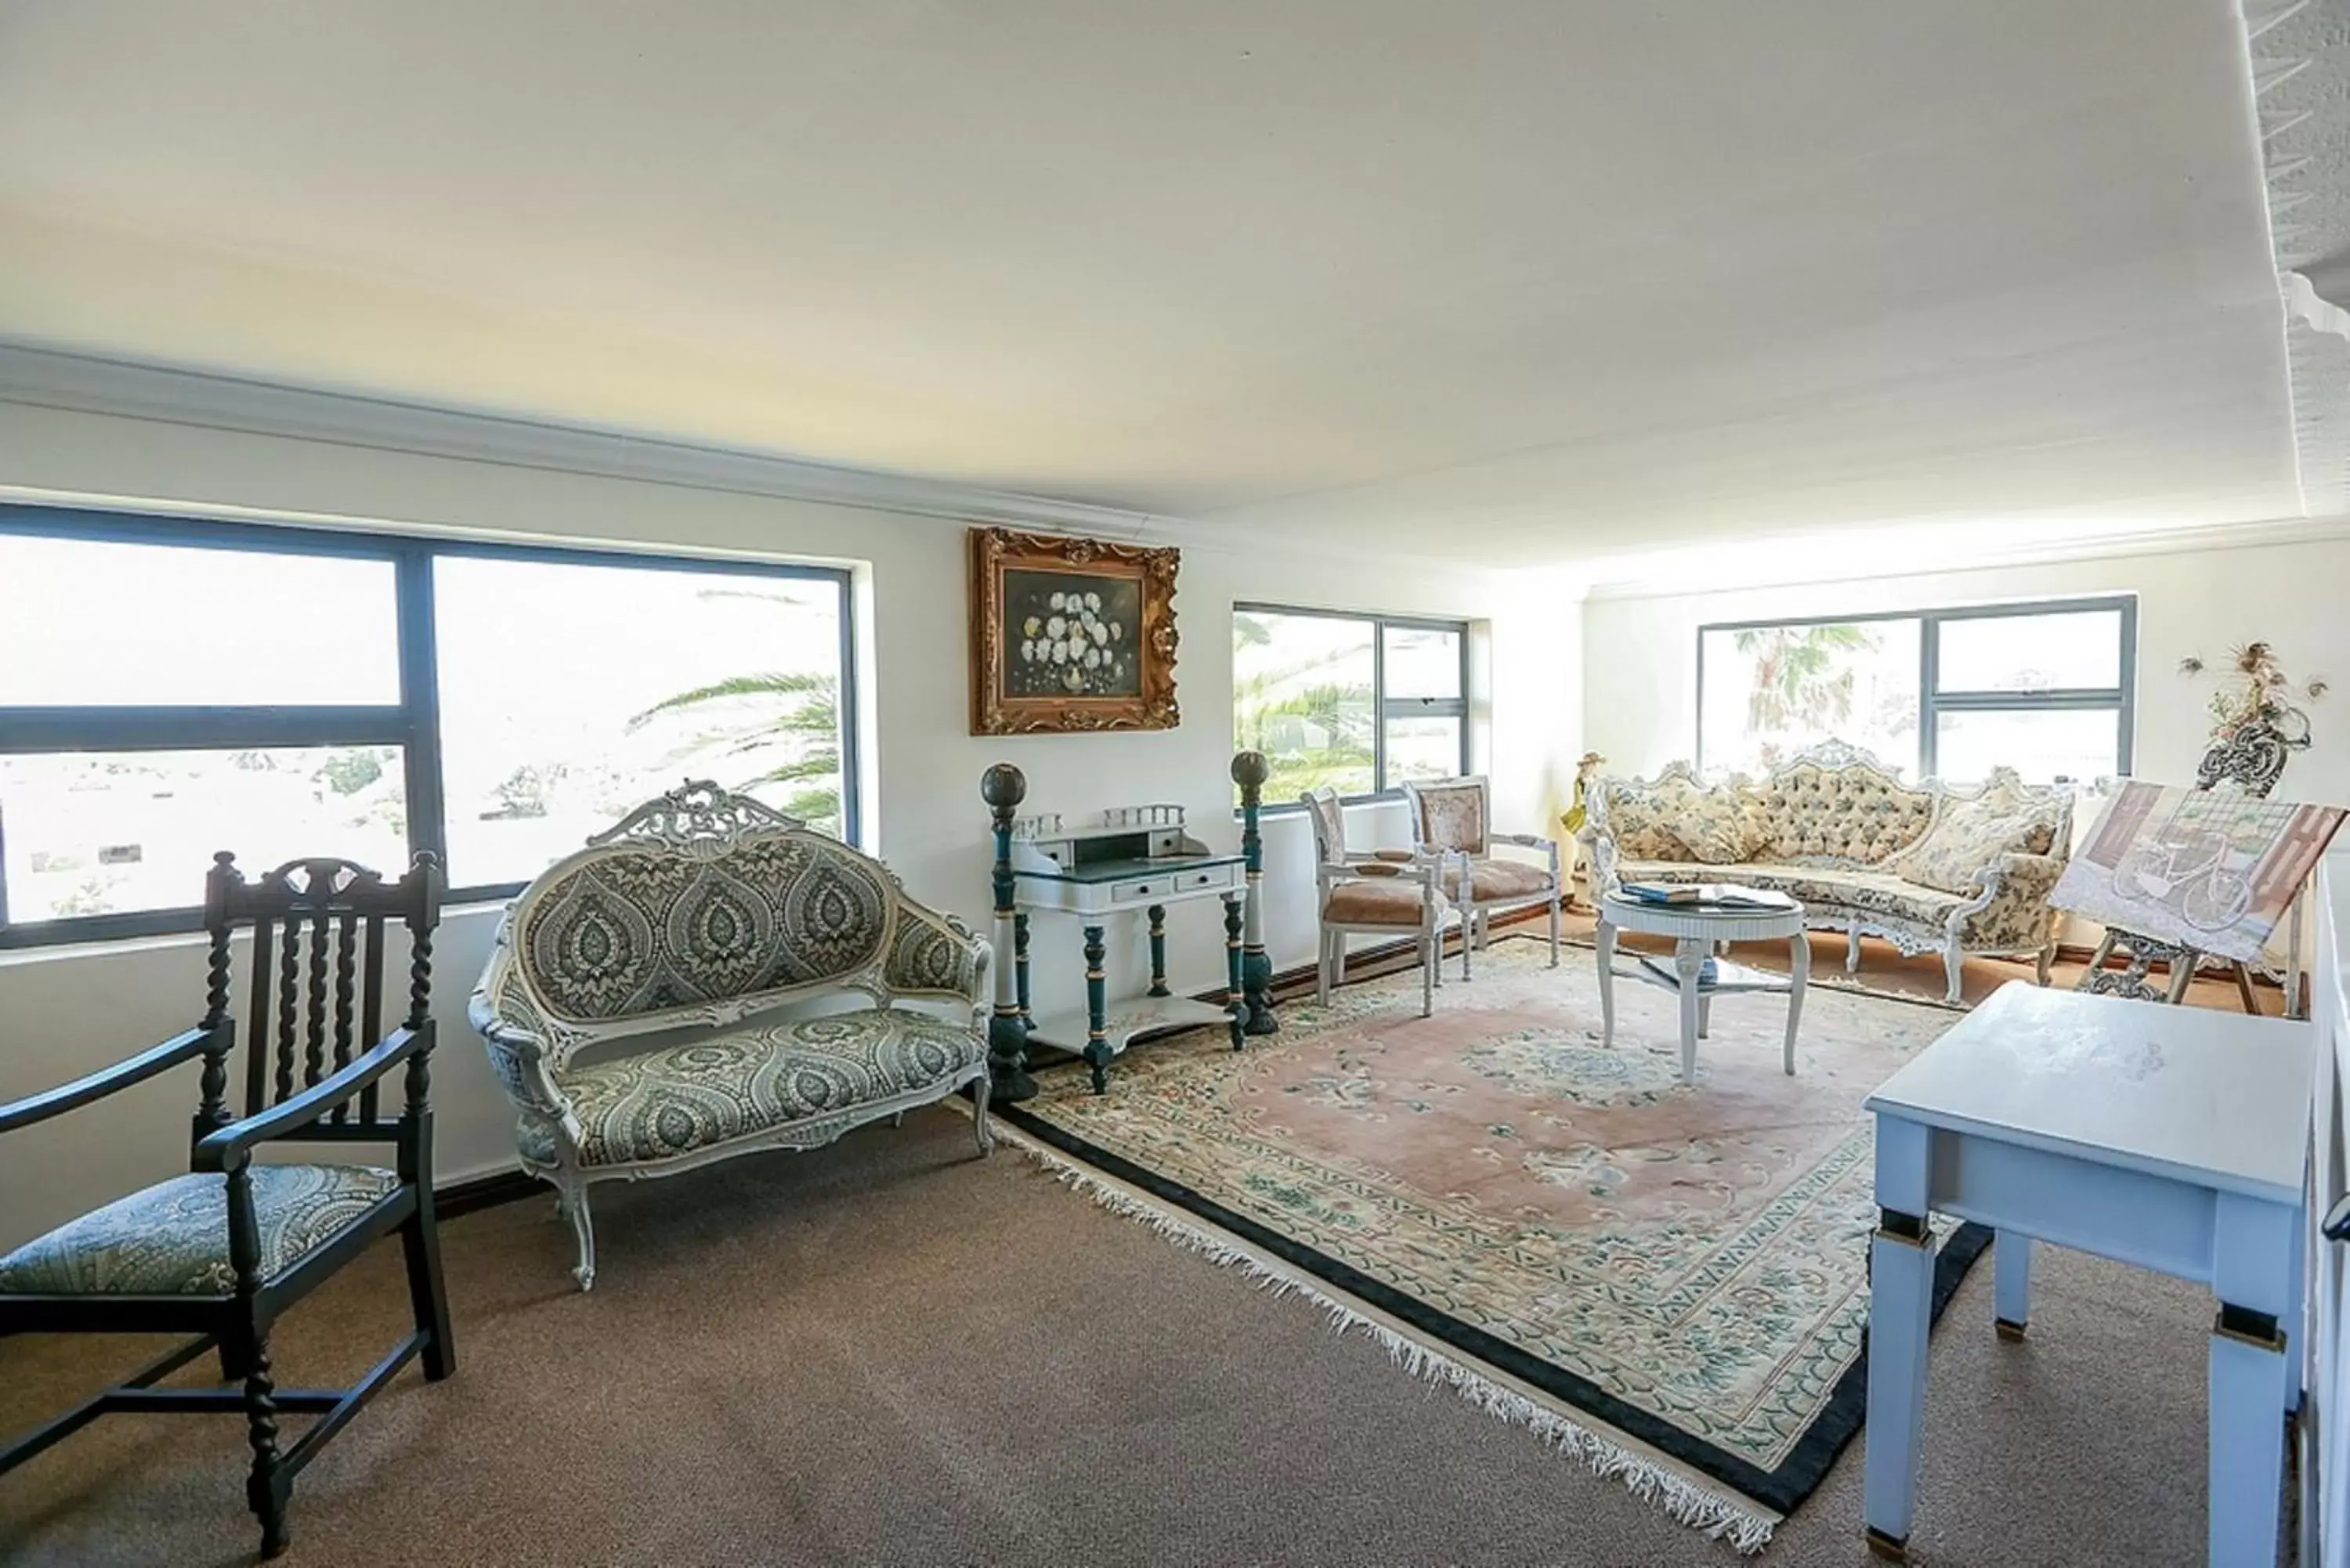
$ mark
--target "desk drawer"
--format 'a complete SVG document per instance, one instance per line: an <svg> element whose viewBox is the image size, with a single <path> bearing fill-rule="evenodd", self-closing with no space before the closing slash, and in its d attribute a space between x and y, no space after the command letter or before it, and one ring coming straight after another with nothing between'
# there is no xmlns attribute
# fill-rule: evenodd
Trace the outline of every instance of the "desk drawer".
<svg viewBox="0 0 2350 1568"><path fill-rule="evenodd" d="M1182 869L1112 884L1108 892L1113 904L1161 902L1240 886L1232 867L1211 867L1202 869Z"/></svg>

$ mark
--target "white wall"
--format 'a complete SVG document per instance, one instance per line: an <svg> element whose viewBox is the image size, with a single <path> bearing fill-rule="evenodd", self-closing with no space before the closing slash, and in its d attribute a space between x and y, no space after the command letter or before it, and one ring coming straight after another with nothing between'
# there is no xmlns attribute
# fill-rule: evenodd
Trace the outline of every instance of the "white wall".
<svg viewBox="0 0 2350 1568"><path fill-rule="evenodd" d="M1724 620L1848 614L2124 592L2138 595L2135 776L2153 781L2189 783L2208 737L2211 676L2191 680L2178 672L2179 659L2190 655L2222 663L2230 645L2255 639L2271 641L2296 679L2324 675L2350 682L2350 536L2334 540L1886 576L1871 579L1683 595L1591 599L1585 607L1586 668L1585 715L1589 744L1607 755L1609 774L1650 774L1669 761L1693 755L1697 732L1696 628ZM2350 683L2310 707L2314 743L2290 762L2279 794L2300 801L2350 802Z"/></svg>
<svg viewBox="0 0 2350 1568"><path fill-rule="evenodd" d="M856 562L868 668L868 846L886 857L915 897L983 923L989 901L986 816L975 787L985 766L1008 758L1028 774L1030 808L1082 814L1112 805L1179 800L1210 844L1238 842L1230 805L1230 607L1235 597L1478 619L1477 761L1493 774L1501 826L1538 832L1551 820L1579 739L1581 637L1575 600L1552 595L1537 577L1188 547L1178 587L1180 728L1153 734L985 739L968 735L963 529L951 522L726 493L0 403L0 491L433 530ZM201 950L192 937L0 954L0 1102L68 1080L187 1026L203 996ZM182 1170L193 1074L183 1072L107 1104L0 1140L0 1248L139 1185ZM437 968L439 1160L444 1179L478 1174L511 1164L511 1117L464 1021L464 999L485 961L495 909L452 909L441 930ZM1309 838L1300 818L1268 824L1268 944L1277 966L1309 961L1314 946ZM1170 971L1180 991L1219 984L1224 962L1220 918L1206 906L1170 911ZM1036 982L1040 998L1074 996L1080 969L1074 929L1039 921ZM1139 990L1147 961L1139 923L1112 936L1112 991ZM1366 842L1400 841L1400 808L1385 805L1357 814Z"/></svg>

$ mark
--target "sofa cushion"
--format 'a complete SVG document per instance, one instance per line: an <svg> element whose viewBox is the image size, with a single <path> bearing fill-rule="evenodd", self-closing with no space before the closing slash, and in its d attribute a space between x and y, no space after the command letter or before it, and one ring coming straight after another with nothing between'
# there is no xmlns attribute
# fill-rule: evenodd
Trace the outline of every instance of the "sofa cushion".
<svg viewBox="0 0 2350 1568"><path fill-rule="evenodd" d="M1765 834L1754 855L1781 864L1806 857L1829 857L1874 866L1921 837L1933 815L1933 796L1927 790L1908 788L1890 774L1866 763L1832 767L1800 761L1773 774L1758 790Z"/></svg>
<svg viewBox="0 0 2350 1568"><path fill-rule="evenodd" d="M1949 796L1931 826L1918 843L1888 857L1883 867L1908 880L1952 892L1967 892L1978 887L1978 875L1996 864L2002 854L2048 854L2054 837L2055 807L2047 799L2032 799L2002 780L1992 783L1977 797Z"/></svg>
<svg viewBox="0 0 2350 1568"><path fill-rule="evenodd" d="M564 1070L556 1084L579 1117L582 1163L592 1166L671 1158L793 1122L844 1111L949 1082L986 1060L986 1042L971 1029L899 1009L871 1008L721 1033L675 1046ZM517 1137L524 1155L536 1163L553 1164L556 1154L552 1133L537 1117L523 1121Z"/></svg>
<svg viewBox="0 0 2350 1568"><path fill-rule="evenodd" d="M61 1294L228 1294L235 1283L228 1252L226 1178L199 1172L165 1180L88 1213L0 1257L0 1293ZM250 1167L263 1278L273 1278L339 1233L400 1184L394 1172L363 1165L255 1165Z"/></svg>
<svg viewBox="0 0 2350 1568"><path fill-rule="evenodd" d="M1883 870L1856 870L1841 874L1833 903L1836 908L1937 929L1943 928L1950 915L1972 899L1972 893L1963 895L1924 886Z"/></svg>
<svg viewBox="0 0 2350 1568"><path fill-rule="evenodd" d="M1606 785L1605 812L1607 829L1621 854L1642 858L1725 863L1740 862L1753 853L1762 835L1754 799L1747 790L1735 783L1709 787L1679 773L1669 771L1658 781L1610 780Z"/></svg>
<svg viewBox="0 0 2350 1568"><path fill-rule="evenodd" d="M1970 898L1912 883L1890 873L1872 868L1794 866L1768 863L1711 864L1653 861L1623 863L1618 871L1624 880L1674 882L1731 882L1787 894L1804 903L1808 913L1870 913L1937 927Z"/></svg>

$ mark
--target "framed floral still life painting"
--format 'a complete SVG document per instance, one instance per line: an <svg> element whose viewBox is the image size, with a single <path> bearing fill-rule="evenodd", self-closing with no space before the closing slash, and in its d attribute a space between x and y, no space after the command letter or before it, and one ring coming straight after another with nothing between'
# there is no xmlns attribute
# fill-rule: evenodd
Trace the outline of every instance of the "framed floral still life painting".
<svg viewBox="0 0 2350 1568"><path fill-rule="evenodd" d="M1174 728L1180 720L1173 677L1177 641L1173 607L1179 550L979 527L970 532L972 733L1003 734Z"/></svg>

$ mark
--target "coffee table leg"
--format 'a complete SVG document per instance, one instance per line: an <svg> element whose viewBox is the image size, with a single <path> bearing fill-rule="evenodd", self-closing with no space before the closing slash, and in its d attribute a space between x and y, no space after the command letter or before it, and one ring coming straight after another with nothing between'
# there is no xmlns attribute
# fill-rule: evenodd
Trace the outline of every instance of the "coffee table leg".
<svg viewBox="0 0 2350 1568"><path fill-rule="evenodd" d="M1603 1017L1603 1047L1611 1047L1615 1019L1614 980L1613 967L1617 940L1617 929L1602 917L1596 927L1596 944L1598 970L1598 980Z"/></svg>
<svg viewBox="0 0 2350 1568"><path fill-rule="evenodd" d="M1679 981L1681 1065L1681 1082L1693 1085L1697 1041L1700 1030L1700 975L1708 944L1699 939L1680 938L1676 940L1675 967Z"/></svg>
<svg viewBox="0 0 2350 1568"><path fill-rule="evenodd" d="M1795 1053L1801 1012L1807 985L1810 954L1807 933L1799 929L1791 936L1791 981L1783 1065L1785 1075L1794 1075L1795 1072Z"/></svg>
<svg viewBox="0 0 2350 1568"><path fill-rule="evenodd" d="M1880 1113L1877 1116L1876 1191L1881 1220L1870 1241L1866 1426L1864 1429L1863 1515L1867 1549L1877 1558L1902 1563L1912 1524L1927 1379L1927 1355L1937 1251L1928 1220L1931 1138L1926 1128Z"/></svg>
<svg viewBox="0 0 2350 1568"><path fill-rule="evenodd" d="M2275 1562L2284 1444L2282 1417L2292 1379L2289 1357L2301 1353L2285 1339L2294 1262L2304 1224L2300 1212L2222 1193L2219 1198L2214 1231L2226 1240L2214 1247L2212 1287L2220 1305L2209 1347L2209 1562L2266 1564Z"/></svg>
<svg viewBox="0 0 2350 1568"><path fill-rule="evenodd" d="M2004 1228L1996 1231L1994 1262L1995 1333L2002 1341L2020 1341L2024 1337L2029 1315L2030 1278L2033 1247L2031 1236Z"/></svg>

